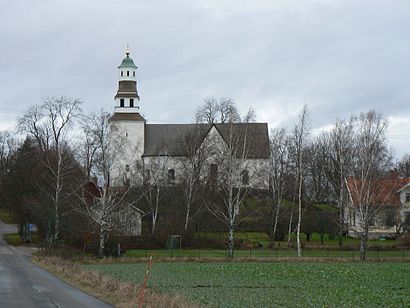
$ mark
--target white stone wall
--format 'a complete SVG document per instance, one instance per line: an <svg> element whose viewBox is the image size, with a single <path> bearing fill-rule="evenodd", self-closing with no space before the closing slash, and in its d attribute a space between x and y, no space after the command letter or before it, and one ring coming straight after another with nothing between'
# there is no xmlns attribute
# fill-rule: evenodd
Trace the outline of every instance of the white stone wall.
<svg viewBox="0 0 410 308"><path fill-rule="evenodd" d="M242 168L239 169L237 181L238 185L259 189L269 189L269 173L268 175L269 160L265 159L248 159L241 164ZM160 157L144 157L143 160L145 170L149 169L152 177L153 170L152 169L154 165L162 169L165 178L169 169L173 169L175 172L175 184L183 180L184 169L184 165L182 162L185 158L178 156L164 156ZM210 161L204 165L202 180L206 181L209 175L210 165L214 162ZM248 170L249 178L249 185L242 185L242 179L240 175L242 170ZM160 160L160 166L157 165Z"/></svg>
<svg viewBox="0 0 410 308"><path fill-rule="evenodd" d="M119 78L120 81L125 80L131 80L136 81L136 68L122 68L118 70ZM127 71L129 72L129 76L127 76Z"/></svg>
<svg viewBox="0 0 410 308"><path fill-rule="evenodd" d="M407 216L409 212L410 214L410 202L407 202L407 197L406 199L407 194L410 194L410 187L407 189L405 189L400 192L400 198L401 204L400 217L402 222L404 222L406 218L406 214Z"/></svg>
<svg viewBox="0 0 410 308"><path fill-rule="evenodd" d="M137 236L141 235L141 227L142 223L141 216L141 212L130 208L128 210L122 213L120 217L118 217L119 222L118 224L119 228L118 228L124 235Z"/></svg>
<svg viewBox="0 0 410 308"><path fill-rule="evenodd" d="M120 152L114 164L111 176L116 182L120 182L124 177L129 179L131 169L135 168L137 161L141 161L141 157L143 153L144 149L144 139L145 123L142 121L116 121L113 125L114 133L116 138L120 139L123 147ZM129 171L127 171L127 164L129 167Z"/></svg>

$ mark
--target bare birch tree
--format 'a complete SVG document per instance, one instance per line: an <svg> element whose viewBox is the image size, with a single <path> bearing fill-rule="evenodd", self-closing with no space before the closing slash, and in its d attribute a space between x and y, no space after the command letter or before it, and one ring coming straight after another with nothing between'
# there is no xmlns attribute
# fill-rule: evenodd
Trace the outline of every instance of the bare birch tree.
<svg viewBox="0 0 410 308"><path fill-rule="evenodd" d="M48 196L51 201L54 215L47 238L50 246L54 244L60 238L60 220L62 213L60 213L61 204L67 192L64 191L65 179L69 177L75 170L73 167L68 146L70 129L76 117L78 117L81 111L81 101L77 99L73 99L64 97L53 97L49 98L44 98L42 104L33 106L28 109L18 121L18 128L20 132L26 133L37 141L39 147L43 154L42 164L49 171L49 183L53 189L47 189L44 184L39 184L39 188Z"/></svg>
<svg viewBox="0 0 410 308"><path fill-rule="evenodd" d="M294 134L294 140L296 153L296 163L298 183L298 191L297 195L298 203L298 219L296 231L297 241L297 253L298 257L302 257L302 252L300 236L302 216L302 207L303 197L302 193L303 183L304 169L303 167L304 159L303 155L305 146L307 141L308 132L307 123L308 110L305 104L299 119L299 124L295 127Z"/></svg>
<svg viewBox="0 0 410 308"><path fill-rule="evenodd" d="M352 177L347 180L348 187L352 205L356 208L359 216L360 256L361 260L365 260L368 242L369 225L374 218L383 208L393 192L386 185L387 183L383 180L385 173L391 166L391 156L386 144L386 138L387 122L383 116L373 111L360 114L357 125L357 136L355 142Z"/></svg>
<svg viewBox="0 0 410 308"><path fill-rule="evenodd" d="M87 147L92 149L93 154L91 162L89 161L90 157L85 160L89 165L98 182L93 184L98 188L96 192L90 192L83 189L78 196L78 201L74 208L90 219L98 227L99 241L98 254L101 258L104 254L105 245L108 239L109 233L117 228L121 229L127 224L131 223L136 213L132 209L132 205L124 200L130 187L125 185L122 177L114 178L112 176L115 163L122 155L125 145L125 139L120 137L121 134L116 133L116 127L109 123L110 114L103 111L92 114L83 118L82 125L85 135L90 143ZM87 176L87 181L91 180Z"/></svg>
<svg viewBox="0 0 410 308"><path fill-rule="evenodd" d="M346 194L345 179L351 173L354 145L354 117L347 121L339 119L337 119L332 130L328 133L323 134L319 139L319 150L325 161L323 168L325 174L332 188L333 195L337 202L339 211L338 228L339 247L342 247L342 237L345 230L345 222L344 217L346 202L345 198Z"/></svg>
<svg viewBox="0 0 410 308"><path fill-rule="evenodd" d="M151 215L151 234L155 233L160 207L169 185L174 184L175 169L169 170L169 156L159 156L157 157L150 157L148 162L144 165L144 172L141 174L143 178L143 185L139 187L142 191L142 195L146 202L148 209L147 214Z"/></svg>
<svg viewBox="0 0 410 308"><path fill-rule="evenodd" d="M205 163L207 159L208 153L211 149L209 147L209 142L204 137L205 134L204 127L200 126L196 126L185 136L180 145L181 153L184 157L180 160L182 167L182 184L181 182L185 206L185 216L184 227L185 233L188 229L189 223L192 217L193 217L192 208L195 203L199 201L200 192L202 191L204 186L200 182L205 175Z"/></svg>
<svg viewBox="0 0 410 308"><path fill-rule="evenodd" d="M196 113L195 117L197 123L227 123L240 122L241 118L237 108L233 100L229 98L218 98L211 97L205 99L203 105L199 107Z"/></svg>
<svg viewBox="0 0 410 308"><path fill-rule="evenodd" d="M228 247L227 256L232 259L234 252L234 232L237 226L244 217L242 211L244 200L248 193L249 187L246 181L253 167L249 162L248 157L252 141L248 139L248 124L235 125L234 123L225 124L228 132L224 140L225 142L220 149L220 154L214 164L217 168L216 190L217 198L206 203L211 213L227 226L228 232Z"/></svg>
<svg viewBox="0 0 410 308"><path fill-rule="evenodd" d="M270 244L273 248L277 229L279 216L286 185L286 180L289 172L290 166L289 150L288 145L289 140L285 130L281 129L282 130L274 130L271 132L270 145L270 178L272 193L272 200L270 208Z"/></svg>

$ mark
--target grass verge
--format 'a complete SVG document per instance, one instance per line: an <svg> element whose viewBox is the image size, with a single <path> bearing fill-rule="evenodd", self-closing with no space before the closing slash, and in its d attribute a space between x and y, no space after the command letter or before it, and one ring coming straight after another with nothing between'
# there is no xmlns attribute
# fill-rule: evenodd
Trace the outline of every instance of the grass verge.
<svg viewBox="0 0 410 308"><path fill-rule="evenodd" d="M13 214L13 213L8 210L1 208L0 209L0 220L7 224L12 224L16 223L15 218Z"/></svg>
<svg viewBox="0 0 410 308"><path fill-rule="evenodd" d="M8 244L13 246L17 246L25 245L29 244L23 241L18 233L11 233L9 234L4 234L3 237ZM40 242L40 238L38 234L37 233L33 233L32 240L32 244L36 244Z"/></svg>
<svg viewBox="0 0 410 308"><path fill-rule="evenodd" d="M138 307L139 302L138 297L141 287L141 283L127 282L121 281L110 276L94 271L86 269L80 265L58 257L42 257L38 256L33 259L37 264L64 280L78 288L79 288L96 297L113 304L117 307ZM191 302L179 295L171 295L154 292L146 288L145 293L143 307L163 307L174 308L179 307L183 308L200 307L199 305Z"/></svg>

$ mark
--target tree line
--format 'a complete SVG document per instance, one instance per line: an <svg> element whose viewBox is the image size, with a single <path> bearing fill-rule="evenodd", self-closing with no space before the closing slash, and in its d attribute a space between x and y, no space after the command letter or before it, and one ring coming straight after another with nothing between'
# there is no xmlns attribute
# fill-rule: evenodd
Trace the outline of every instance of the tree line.
<svg viewBox="0 0 410 308"><path fill-rule="evenodd" d="M20 224L34 223L47 246L53 247L63 240L75 243L84 239L84 234L92 234L98 244L98 255L104 255L109 237L137 227L136 218L142 217L142 233L157 237L173 234L184 234L184 238L191 239L196 231L226 231L228 256L233 256L236 230L268 232L272 247L287 237L289 247L295 244L298 256L302 255L302 232L309 239L313 232L320 234L323 243L325 233L337 236L341 247L347 230L345 212L349 199L346 181L349 177L355 179L355 195L359 198L358 211L361 221L361 256L365 259L368 241L369 223L382 208L382 204L374 202L375 184L394 167L404 176L410 176L410 160L408 155L396 163L386 141L387 120L381 114L371 111L344 119L336 119L330 129L313 135L309 123L309 110L305 105L293 129L271 129L269 140L269 157L258 166L248 157L254 145L247 130L247 123L255 122L255 113L251 108L245 115L241 115L233 100L224 98L209 98L196 110L195 123L224 123L227 131L222 148L217 136L203 137L203 126L194 127L177 145L182 159L164 156L150 158L148 167L138 160L118 177L113 178L113 170L120 157L126 152L127 143L123 135L109 121L111 114L105 111L83 114L81 100L65 97L44 98L41 103L30 107L19 117L16 132L0 131L0 190L2 198L0 206L12 210ZM169 169L172 164L177 164L179 169Z"/></svg>

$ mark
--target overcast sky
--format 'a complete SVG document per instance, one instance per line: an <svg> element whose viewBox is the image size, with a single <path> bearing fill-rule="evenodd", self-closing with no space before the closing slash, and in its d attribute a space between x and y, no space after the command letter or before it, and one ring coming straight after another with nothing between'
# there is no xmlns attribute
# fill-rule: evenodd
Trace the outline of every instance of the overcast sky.
<svg viewBox="0 0 410 308"><path fill-rule="evenodd" d="M0 1L0 130L13 128L17 117L31 104L40 103L41 97L66 95L84 100L84 111L113 110L118 75L117 68L123 57L126 44L130 44L131 56L138 67L138 79L142 113L150 123L186 123L192 121L195 110L205 97L232 97L243 114L250 106L255 109L258 121L268 122L270 128L293 126L304 104L309 104L311 128L315 131L325 128L337 118L373 109L386 115L390 122L388 138L398 157L410 151L410 1L315 0L310 1L276 0L176 0L140 1L136 0L40 1Z"/></svg>

